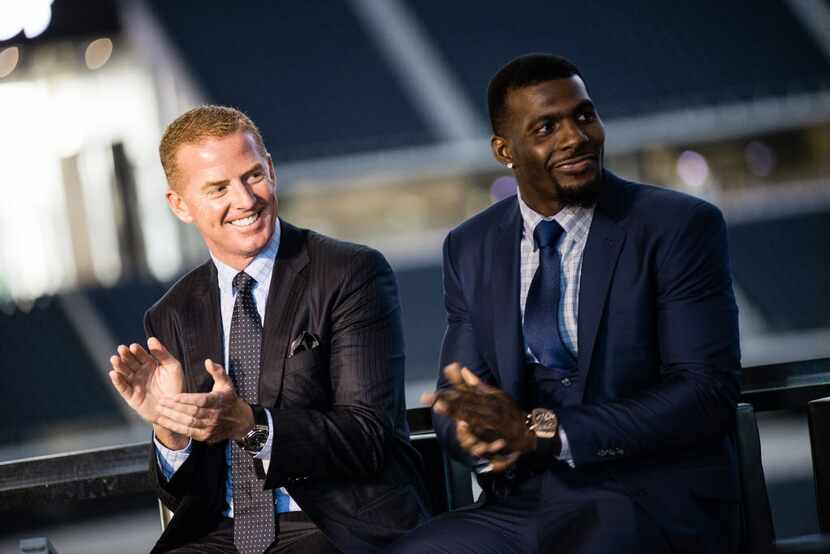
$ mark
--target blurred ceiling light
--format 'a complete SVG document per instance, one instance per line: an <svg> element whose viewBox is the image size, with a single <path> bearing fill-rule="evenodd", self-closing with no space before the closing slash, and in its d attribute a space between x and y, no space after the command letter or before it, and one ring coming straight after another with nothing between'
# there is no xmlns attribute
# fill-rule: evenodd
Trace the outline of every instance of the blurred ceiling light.
<svg viewBox="0 0 830 554"><path fill-rule="evenodd" d="M19 60L19 47L10 47L0 51L0 78L4 78L11 74L15 69Z"/></svg>
<svg viewBox="0 0 830 554"><path fill-rule="evenodd" d="M105 65L110 58L113 50L113 42L108 38L101 38L93 41L89 44L85 52L85 63L90 70L95 70Z"/></svg>
<svg viewBox="0 0 830 554"><path fill-rule="evenodd" d="M750 172L759 177L766 177L771 174L777 162L775 154L769 146L759 141L752 141L744 148L744 157Z"/></svg>
<svg viewBox="0 0 830 554"><path fill-rule="evenodd" d="M703 188L709 175L709 167L704 157L698 152L688 150L681 153L677 161L676 171L681 180L689 187L695 189Z"/></svg>
<svg viewBox="0 0 830 554"><path fill-rule="evenodd" d="M51 5L54 0L2 0L0 4L0 41L12 39L22 31L27 38L35 38L46 30L51 21Z"/></svg>

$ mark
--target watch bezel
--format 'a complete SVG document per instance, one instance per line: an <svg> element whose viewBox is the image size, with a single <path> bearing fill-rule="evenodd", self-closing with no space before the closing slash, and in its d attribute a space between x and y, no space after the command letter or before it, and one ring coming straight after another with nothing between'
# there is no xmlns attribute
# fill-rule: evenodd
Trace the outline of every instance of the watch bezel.
<svg viewBox="0 0 830 554"><path fill-rule="evenodd" d="M241 439L236 441L237 445L251 454L256 454L260 452L267 441L269 433L268 419L264 408L258 405L251 405L255 421L254 427Z"/></svg>

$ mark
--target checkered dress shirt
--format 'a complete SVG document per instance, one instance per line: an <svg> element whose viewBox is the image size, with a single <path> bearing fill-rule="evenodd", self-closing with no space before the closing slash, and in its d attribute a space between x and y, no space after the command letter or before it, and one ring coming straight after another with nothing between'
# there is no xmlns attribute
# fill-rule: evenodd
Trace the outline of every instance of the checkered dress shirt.
<svg viewBox="0 0 830 554"><path fill-rule="evenodd" d="M520 306L523 324L527 298L533 277L539 265L539 252L533 237L536 225L543 220L556 220L565 231L557 246L561 262L559 332L565 345L576 358L578 351L578 301L583 255L595 209L575 206L567 206L551 217L545 217L536 212L525 203L519 194L517 194L519 206L523 221L523 234L520 246L521 265L520 270ZM525 350L527 361L538 362L526 344Z"/></svg>

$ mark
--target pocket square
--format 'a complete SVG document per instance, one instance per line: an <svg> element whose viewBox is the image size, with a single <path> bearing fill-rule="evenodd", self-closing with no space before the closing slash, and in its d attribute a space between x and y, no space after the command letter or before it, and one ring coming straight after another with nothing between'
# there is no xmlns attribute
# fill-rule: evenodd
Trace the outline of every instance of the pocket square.
<svg viewBox="0 0 830 554"><path fill-rule="evenodd" d="M318 338L313 334L307 331L303 331L300 335L291 342L288 357L290 358L299 353L312 350L318 347L320 343Z"/></svg>

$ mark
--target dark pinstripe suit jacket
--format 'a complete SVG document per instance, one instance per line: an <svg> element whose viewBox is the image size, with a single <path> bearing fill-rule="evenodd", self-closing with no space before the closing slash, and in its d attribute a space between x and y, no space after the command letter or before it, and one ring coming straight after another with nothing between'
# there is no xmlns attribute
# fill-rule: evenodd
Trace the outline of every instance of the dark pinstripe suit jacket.
<svg viewBox="0 0 830 554"><path fill-rule="evenodd" d="M404 399L404 350L397 288L393 272L381 254L367 247L343 242L281 222L281 242L273 274L265 314L260 381L260 404L273 409L276 431L266 488L285 486L301 507L340 549L347 552L375 551L428 518L426 494L419 472L420 458L409 442ZM145 314L146 335L158 337L183 364L188 391L210 391L212 380L204 368L204 359L224 360L219 293L215 266L210 260L183 277ZM191 456L168 483L162 477L153 457L151 475L162 501L176 514L156 546L161 551L186 543L212 530L225 510L225 444L210 445L194 442ZM289 357L289 344L305 330L320 338L320 347Z"/></svg>

